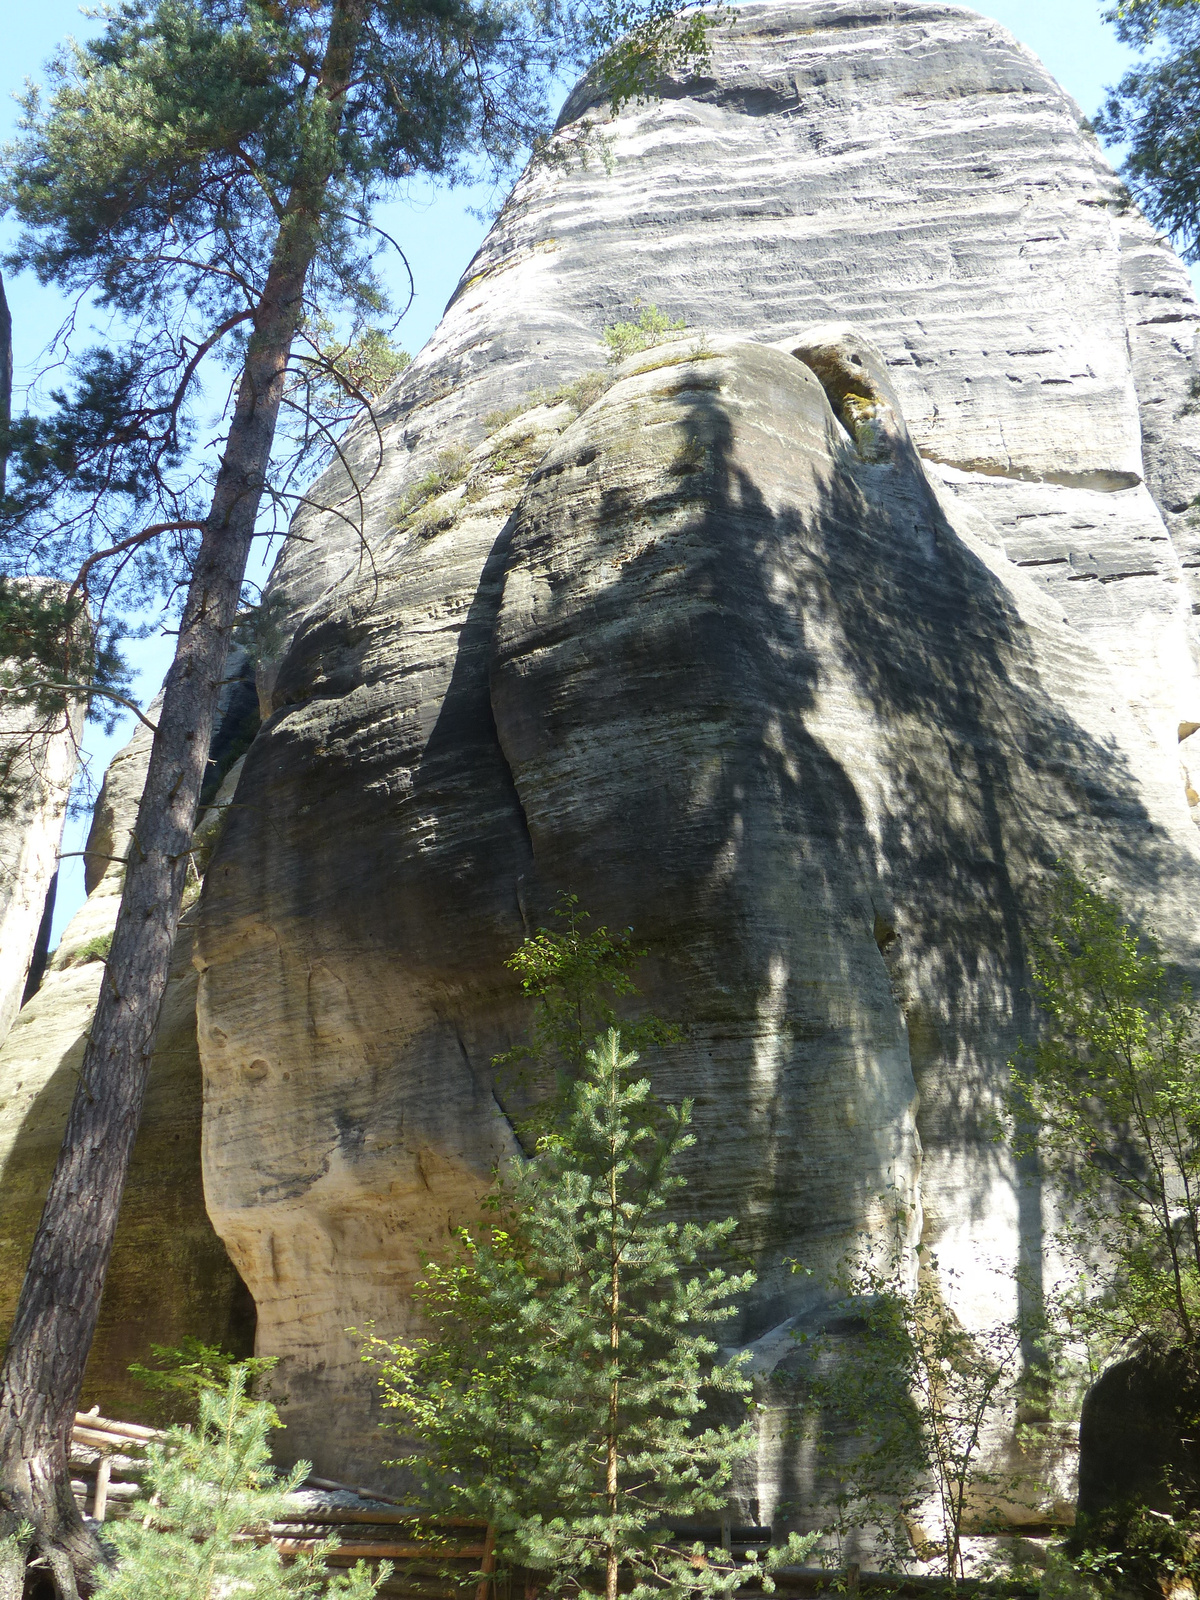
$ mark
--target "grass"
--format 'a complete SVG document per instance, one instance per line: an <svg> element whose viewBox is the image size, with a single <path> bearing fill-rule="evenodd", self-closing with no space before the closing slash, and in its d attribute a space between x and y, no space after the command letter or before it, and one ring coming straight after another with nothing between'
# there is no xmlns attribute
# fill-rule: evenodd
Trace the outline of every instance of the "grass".
<svg viewBox="0 0 1200 1600"><path fill-rule="evenodd" d="M72 959L71 965L80 965L94 961L105 961L111 948L113 935L109 933L95 936L89 940L77 951Z"/></svg>
<svg viewBox="0 0 1200 1600"><path fill-rule="evenodd" d="M485 432L491 435L526 413L539 407L551 408L563 404L569 405L576 415L583 414L611 385L614 379L602 370L592 370L551 390L541 388L531 391L521 400L508 408L490 413L484 419Z"/></svg>
<svg viewBox="0 0 1200 1600"><path fill-rule="evenodd" d="M395 526L399 527L408 522L424 504L464 480L470 467L469 452L460 444L441 452L436 459L435 467L406 491L397 509Z"/></svg>

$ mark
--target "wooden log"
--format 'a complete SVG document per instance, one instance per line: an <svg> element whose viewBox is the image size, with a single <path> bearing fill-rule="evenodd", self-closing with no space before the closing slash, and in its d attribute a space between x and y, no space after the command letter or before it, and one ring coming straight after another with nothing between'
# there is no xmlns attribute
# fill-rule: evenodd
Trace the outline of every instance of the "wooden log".
<svg viewBox="0 0 1200 1600"><path fill-rule="evenodd" d="M295 1515L281 1517L278 1524L328 1524L398 1526L420 1523L430 1529L446 1528L450 1529L473 1528L483 1532L487 1525L481 1521L472 1519L440 1519L425 1521L413 1513L385 1510L361 1510L356 1508L314 1507L296 1511Z"/></svg>
<svg viewBox="0 0 1200 1600"><path fill-rule="evenodd" d="M1037 1596L1038 1586L1018 1580L992 1579L959 1579L952 1585L944 1575L895 1573L859 1570L859 1594L867 1590L901 1596L946 1595L950 1590L962 1600L966 1597L995 1597L999 1600L1021 1600L1021 1596ZM842 1591L846 1581L846 1570L782 1565L772 1573L778 1588L811 1592Z"/></svg>
<svg viewBox="0 0 1200 1600"><path fill-rule="evenodd" d="M304 1483L325 1491L350 1493L362 1498L399 1506L407 1504L384 1492L370 1488L352 1486L332 1480L328 1480L310 1475Z"/></svg>
<svg viewBox="0 0 1200 1600"><path fill-rule="evenodd" d="M93 1504L93 1519L101 1524L105 1519L111 1470L111 1458L107 1455L103 1455L98 1465Z"/></svg>
<svg viewBox="0 0 1200 1600"><path fill-rule="evenodd" d="M73 1428L71 1438L74 1443L127 1455L143 1446L146 1441L136 1440L124 1435L117 1434L94 1428L78 1425Z"/></svg>
<svg viewBox="0 0 1200 1600"><path fill-rule="evenodd" d="M337 1558L357 1559L424 1560L433 1562L452 1559L483 1559L484 1545L442 1547L432 1544L400 1544L380 1541L367 1543L342 1543L333 1554ZM316 1539L280 1537L272 1540L282 1555L299 1555L311 1553L321 1542Z"/></svg>
<svg viewBox="0 0 1200 1600"><path fill-rule="evenodd" d="M419 1580L404 1578L391 1578L383 1583L377 1591L378 1595L388 1597L407 1597L407 1600L462 1600L464 1591L460 1588L451 1588L423 1583Z"/></svg>
<svg viewBox="0 0 1200 1600"><path fill-rule="evenodd" d="M489 1523L486 1532L481 1570L481 1577L476 1590L476 1600L487 1600L488 1591L491 1584L496 1562L495 1545L495 1526Z"/></svg>
<svg viewBox="0 0 1200 1600"><path fill-rule="evenodd" d="M165 1439L165 1431L138 1424L124 1422L103 1417L97 1411L86 1413L75 1413L75 1427L105 1433L114 1434L124 1439L143 1442Z"/></svg>

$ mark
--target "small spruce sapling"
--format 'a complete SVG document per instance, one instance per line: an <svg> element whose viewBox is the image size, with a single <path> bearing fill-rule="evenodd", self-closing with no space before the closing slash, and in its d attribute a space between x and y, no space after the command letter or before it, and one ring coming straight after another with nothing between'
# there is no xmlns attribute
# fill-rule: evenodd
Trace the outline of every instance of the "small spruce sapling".
<svg viewBox="0 0 1200 1600"><path fill-rule="evenodd" d="M812 1542L794 1538L787 1549L739 1567L726 1553L675 1543L671 1526L725 1509L734 1466L756 1448L753 1423L703 1425L707 1397L722 1395L742 1409L751 1389L739 1359L722 1364L710 1331L729 1319L754 1276L709 1265L735 1231L733 1219L700 1225L665 1220L663 1213L685 1184L673 1165L692 1143L690 1103L659 1110L651 1099L649 1081L629 1075L637 1059L612 1028L586 1056L586 1071L570 1085L557 1130L540 1138L533 1158L494 1184L494 1221L489 1228L461 1232L457 1250L445 1261L428 1263L416 1298L433 1332L411 1340L368 1339L363 1358L378 1364L385 1407L418 1447L399 1462L415 1475L432 1510L482 1518L494 1527L501 1569L524 1568L551 1595L616 1597L620 1585L634 1600L681 1600L684 1595L730 1593L752 1577L772 1589L770 1570L784 1560L801 1560Z"/></svg>
<svg viewBox="0 0 1200 1600"><path fill-rule="evenodd" d="M384 1563L375 1577L361 1561L349 1572L330 1576L324 1564L338 1543L331 1538L286 1563L267 1536L271 1524L289 1509L288 1500L310 1472L309 1463L300 1463L282 1478L271 1469L267 1435L280 1424L272 1405L248 1400L246 1364L231 1366L224 1388L205 1383L198 1388L199 1420L196 1427L173 1427L164 1441L147 1445L144 1487L149 1496L133 1502L128 1518L106 1525L105 1536L117 1553L113 1565L96 1569L95 1600L226 1600L234 1595L260 1600L312 1600L339 1595L348 1600L371 1600L392 1570Z"/></svg>

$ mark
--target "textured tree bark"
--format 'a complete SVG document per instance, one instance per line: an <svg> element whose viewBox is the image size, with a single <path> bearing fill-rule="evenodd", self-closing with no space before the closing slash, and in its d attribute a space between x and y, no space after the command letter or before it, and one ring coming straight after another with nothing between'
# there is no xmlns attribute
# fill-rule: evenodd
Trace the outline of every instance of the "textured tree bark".
<svg viewBox="0 0 1200 1600"><path fill-rule="evenodd" d="M610 1531L606 1563L606 1600L618 1600L619 1565L615 1529L618 1506L619 1475L618 1436L619 1414L620 1300L620 1249L618 1239L617 1153L614 1140L610 1164L610 1291L609 1306L612 1373L610 1383L606 1471L606 1497ZM614 1076L612 1093L615 1100L616 1081Z"/></svg>
<svg viewBox="0 0 1200 1600"><path fill-rule="evenodd" d="M181 623L129 856L119 917L64 1139L31 1253L0 1378L0 1600L17 1600L26 1561L15 1536L22 1522L33 1525L32 1558L43 1562L63 1600L84 1592L102 1551L78 1513L69 1485L68 1460L70 1433L97 1318L128 1166L139 1124L161 1001L165 990L220 682L273 443L291 343L301 314L304 283L319 241L325 192L333 172L342 96L349 83L368 0L335 0L320 81L328 118L319 153L289 197L259 305L234 412Z"/></svg>
<svg viewBox="0 0 1200 1600"><path fill-rule="evenodd" d="M11 400L13 369L12 338L12 321L4 290L2 276L0 276L0 429L6 429L11 419ZM7 450L0 446L0 495L4 493L6 478Z"/></svg>

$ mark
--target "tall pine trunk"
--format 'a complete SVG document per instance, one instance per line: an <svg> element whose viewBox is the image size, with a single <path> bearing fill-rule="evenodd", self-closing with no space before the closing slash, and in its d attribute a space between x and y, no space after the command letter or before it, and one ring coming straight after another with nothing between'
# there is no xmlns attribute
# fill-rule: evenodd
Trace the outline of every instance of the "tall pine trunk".
<svg viewBox="0 0 1200 1600"><path fill-rule="evenodd" d="M69 1485L69 1439L94 1332L132 1149L135 1141L179 917L190 847L226 655L272 449L291 343L300 318L305 280L319 243L326 190L334 171L342 97L349 84L368 0L335 0L318 92L327 107L326 124L289 197L260 301L212 502L184 608L175 659L168 674L145 786L129 851L122 902L64 1139L27 1268L0 1378L0 1600L20 1600L26 1560L14 1536L23 1521L32 1527L32 1550L49 1568L59 1595L75 1600L102 1553L79 1516Z"/></svg>

